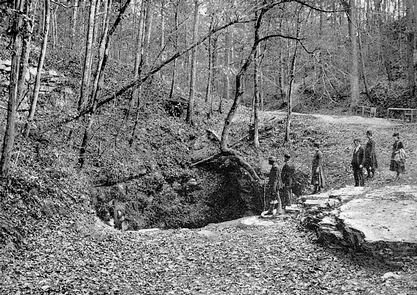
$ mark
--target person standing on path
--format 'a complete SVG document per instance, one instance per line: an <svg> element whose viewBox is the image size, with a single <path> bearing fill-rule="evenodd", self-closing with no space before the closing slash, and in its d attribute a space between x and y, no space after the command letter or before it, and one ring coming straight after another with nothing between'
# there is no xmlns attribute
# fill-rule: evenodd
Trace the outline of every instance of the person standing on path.
<svg viewBox="0 0 417 295"><path fill-rule="evenodd" d="M355 186L364 186L363 168L364 162L364 150L360 143L360 139L354 139L354 149L351 164L353 171L355 183Z"/></svg>
<svg viewBox="0 0 417 295"><path fill-rule="evenodd" d="M368 140L365 147L365 155L364 166L367 171L367 179L371 179L374 177L375 171L378 167L375 148L375 142L372 137L373 137L372 131L368 130L366 133Z"/></svg>
<svg viewBox="0 0 417 295"><path fill-rule="evenodd" d="M279 169L276 157L272 156L269 159L269 163L271 167L269 175L268 189L267 190L268 194L269 208L266 215L271 215L275 214L275 209L277 209L276 213L281 214L283 213L281 200L279 195L279 191L282 187L282 184L280 174L280 169Z"/></svg>
<svg viewBox="0 0 417 295"><path fill-rule="evenodd" d="M394 132L393 137L395 141L393 145L390 166L390 171L394 171L396 172L396 176L395 180L397 180L400 178L400 174L405 172L405 167L406 155L403 144L400 140L400 138L399 133L395 133Z"/></svg>
<svg viewBox="0 0 417 295"><path fill-rule="evenodd" d="M282 203L284 209L285 207L286 206L290 206L292 203L292 193L293 179L295 172L295 168L293 164L291 162L291 155L287 153L284 156L284 162L285 162L282 168L281 175L281 177L283 185L283 190Z"/></svg>
<svg viewBox="0 0 417 295"><path fill-rule="evenodd" d="M313 195L321 191L321 189L325 186L325 182L323 169L322 164L323 166L323 154L320 149L320 145L317 141L316 143L315 141L314 146L316 150L312 163L312 176L311 183L314 187Z"/></svg>

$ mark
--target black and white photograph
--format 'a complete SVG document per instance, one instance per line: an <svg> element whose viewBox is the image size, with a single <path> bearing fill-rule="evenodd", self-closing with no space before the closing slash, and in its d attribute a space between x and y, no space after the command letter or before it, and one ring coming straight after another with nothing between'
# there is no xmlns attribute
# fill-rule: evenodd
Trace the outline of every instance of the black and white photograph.
<svg viewBox="0 0 417 295"><path fill-rule="evenodd" d="M0 295L375 295L417 295L417 150L417 0L0 0L0 199Z"/></svg>

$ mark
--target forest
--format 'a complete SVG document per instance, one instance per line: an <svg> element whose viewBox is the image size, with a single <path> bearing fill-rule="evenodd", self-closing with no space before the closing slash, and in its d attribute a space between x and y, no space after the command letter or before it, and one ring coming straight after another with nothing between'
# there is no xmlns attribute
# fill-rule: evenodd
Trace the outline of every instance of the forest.
<svg viewBox="0 0 417 295"><path fill-rule="evenodd" d="M401 133L410 147L415 142L413 124L402 123L399 108L417 109L415 66L417 62L417 2L412 0L175 0L0 0L0 118L4 122L0 131L2 142L0 165L0 256L4 257L0 269L9 272L3 294L55 292L59 294L88 294L77 280L34 283L30 279L12 275L13 267L22 268L26 260L18 252L35 253L38 246L56 250L52 238L61 240L66 249L67 238L79 252L85 247L122 247L120 255L129 256L129 249L137 247L134 231L157 229L167 230L149 243L161 244L163 239L179 253L192 247L184 241L177 245L169 230L195 229L260 213L264 209L265 183L268 177L268 156L275 155L282 164L284 153L290 153L296 165L293 191L297 198L310 192L311 161L314 142L320 141L325 155L324 167L327 175L327 189L341 188L352 183L350 167L350 148L353 138L363 137L368 126L376 131L381 165L387 166L391 146L388 141L393 131ZM304 249L313 249L325 257L331 254L309 242L309 236L290 219L287 231L299 245L294 247L284 234L278 242L291 244L295 252L288 257L299 257ZM330 283L320 289L318 284L295 285L299 293L285 293L290 289L281 289L282 294L344 294L340 277L334 278L337 288ZM141 281L131 288L120 283L118 289L105 285L107 273L94 290L98 294L133 294L143 287ZM375 121L361 121L356 110L366 107L375 110ZM348 274L369 265L352 265L343 254L332 253L342 259ZM408 175L398 183L402 185L414 184L416 167L410 165ZM386 186L389 172L384 170L372 185L378 187ZM390 126L385 119L389 108L394 108L393 119L400 125ZM236 242L252 247L245 234L236 233ZM95 259L89 267L84 265L85 277L94 277ZM149 294L169 294L164 290L148 285ZM209 239L228 240L234 231L226 228L224 236ZM399 286L386 286L385 294L397 294ZM397 269L371 260L385 272ZM331 125L334 117L346 118L345 124ZM179 236L192 240L196 232L184 232ZM218 291L211 294L242 294L237 291ZM197 294L200 289L196 289L172 294ZM146 238L138 251L148 252ZM357 292L374 288L370 281ZM374 278L382 276L379 270L371 273ZM33 265L41 265L41 260L33 260ZM260 231L269 240L269 232ZM299 267L316 267L300 263ZM86 244L79 239L88 236ZM295 281L305 280L301 274ZM164 262L151 260L149 264Z"/></svg>

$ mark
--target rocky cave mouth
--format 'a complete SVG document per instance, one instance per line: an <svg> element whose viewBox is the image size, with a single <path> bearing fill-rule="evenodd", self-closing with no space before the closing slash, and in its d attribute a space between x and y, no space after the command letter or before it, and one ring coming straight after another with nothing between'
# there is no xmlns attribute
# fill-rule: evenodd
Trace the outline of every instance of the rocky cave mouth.
<svg viewBox="0 0 417 295"><path fill-rule="evenodd" d="M198 177L178 178L169 179L165 185L158 186L156 190L158 196L136 198L133 202L121 193L121 189L109 189L108 195L95 202L97 216L106 224L120 230L140 230L152 228L168 229L179 228L201 228L209 224L235 220L243 217L258 215L265 209L264 201L265 187L255 185L246 172L232 163L222 162L222 165L210 166L209 169L201 170ZM295 176L294 187L294 202L298 202L298 196L303 194L306 189L309 177L299 171Z"/></svg>

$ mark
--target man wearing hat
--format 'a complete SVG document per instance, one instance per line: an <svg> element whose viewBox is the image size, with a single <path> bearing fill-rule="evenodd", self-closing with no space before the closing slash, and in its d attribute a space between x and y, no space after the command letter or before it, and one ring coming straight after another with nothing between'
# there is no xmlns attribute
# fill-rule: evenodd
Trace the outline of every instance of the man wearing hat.
<svg viewBox="0 0 417 295"><path fill-rule="evenodd" d="M355 186L364 186L363 166L364 164L364 150L360 143L360 139L354 139L354 149L351 164L354 176L355 184Z"/></svg>
<svg viewBox="0 0 417 295"><path fill-rule="evenodd" d="M270 207L269 208L267 213L265 213L269 215L271 214L275 214L274 210L276 207L277 211L276 213L281 214L282 212L282 204L279 195L279 190L282 186L281 178L280 176L280 172L277 161L276 157L270 155L269 159L269 163L271 166L269 177L268 188L267 193Z"/></svg>
<svg viewBox="0 0 417 295"><path fill-rule="evenodd" d="M281 177L283 185L283 190L282 203L284 209L285 207L286 206L291 206L293 179L295 172L295 168L293 164L291 162L291 155L287 153L284 156L284 162L285 162L282 168L281 175Z"/></svg>

